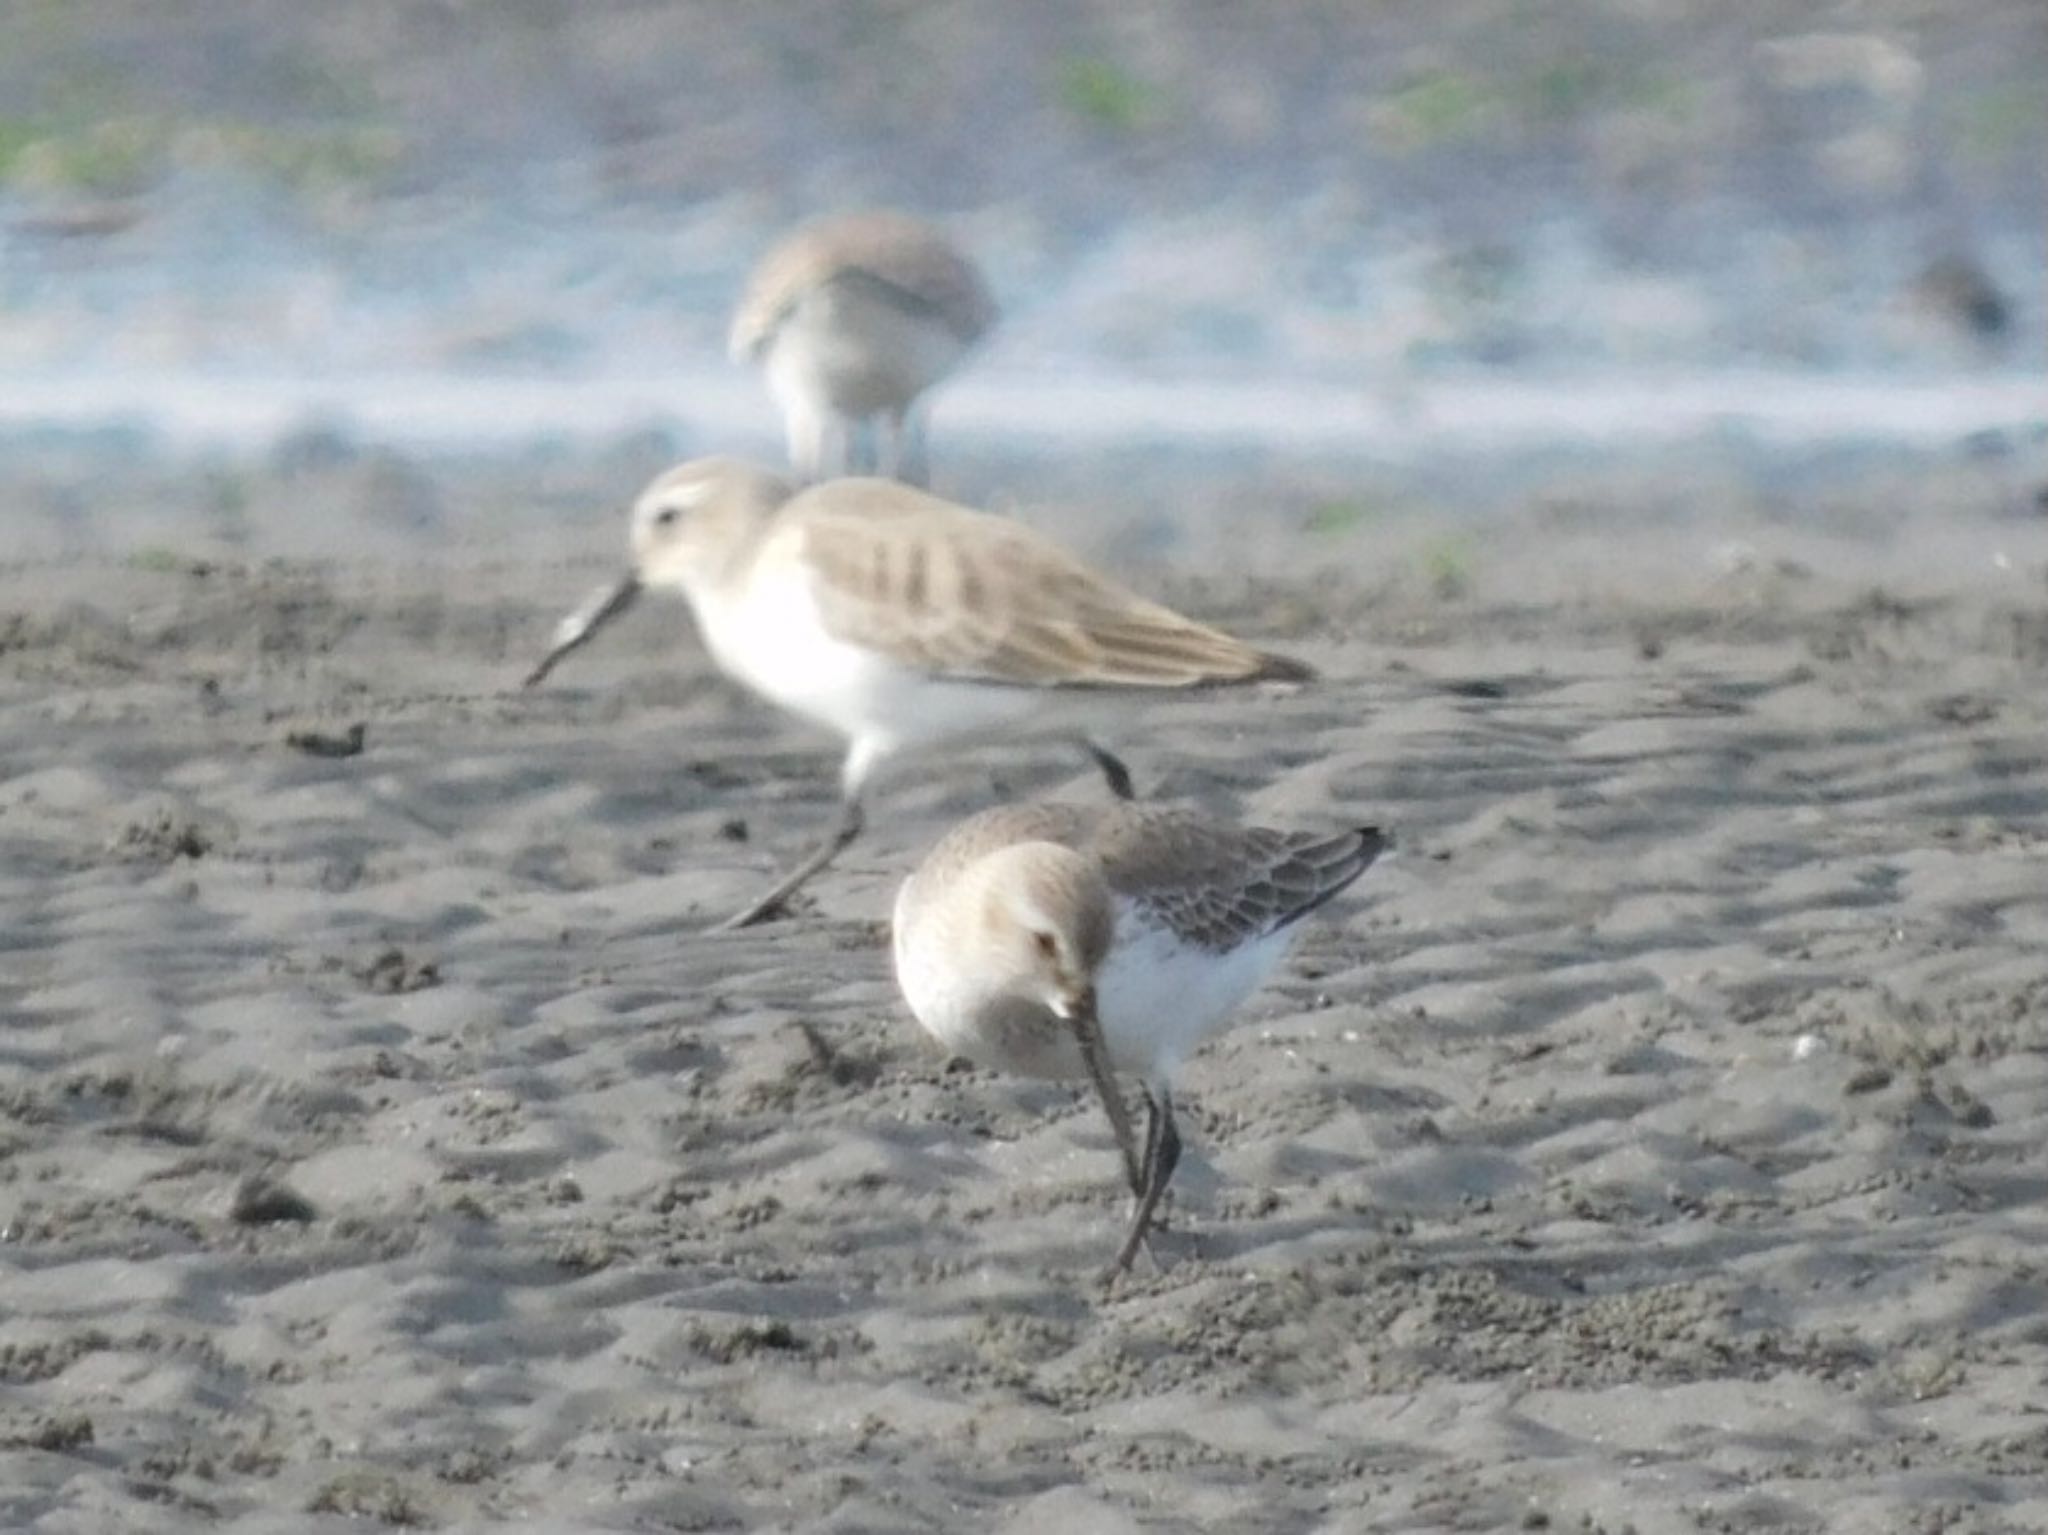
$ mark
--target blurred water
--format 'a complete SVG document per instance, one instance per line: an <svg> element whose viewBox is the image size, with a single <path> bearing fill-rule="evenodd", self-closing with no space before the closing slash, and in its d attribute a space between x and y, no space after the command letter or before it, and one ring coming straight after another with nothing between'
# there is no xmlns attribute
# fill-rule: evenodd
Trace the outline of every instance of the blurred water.
<svg viewBox="0 0 2048 1535"><path fill-rule="evenodd" d="M1097 368L1053 373L985 372L966 378L943 394L934 416L943 432L991 444L1093 447L1128 440L1154 446L1238 446L1405 463L1437 454L1577 447L1626 453L1684 441L1733 437L1787 450L1864 443L1936 450L1984 434L2029 433L2048 424L2048 381L2028 373L1929 376L1745 371L1431 378L1384 390L1282 379L1225 381L1120 375ZM0 397L0 430L31 433L129 426L175 450L206 448L258 451L307 428L331 429L368 441L426 450L502 450L530 440L602 440L653 427L706 446L762 452L773 442L774 418L757 380L734 369L696 364L665 372L526 377L427 372L339 374L124 371L41 375Z"/></svg>
<svg viewBox="0 0 2048 1535"><path fill-rule="evenodd" d="M937 433L1006 446L1218 445L1406 464L1557 447L1621 455L1699 440L1791 454L1858 444L1933 452L2048 422L2048 221L2036 159L2048 64L2048 13L2034 0L1937 7L1885 0L1822 19L1796 3L1611 7L1357 6L1321 0L1255 17L1083 0L1032 6L583 6L536 0L491 11L398 0L358 26L305 7L253 13L231 0L157 9L84 0L0 9L0 431L15 435L122 427L163 445L253 451L309 426L419 449L601 439L655 424L698 449L775 450L775 420L758 380L722 361L725 316L750 261L794 220L837 205L893 203L937 212L986 266L1006 314L990 345L935 402ZM1940 271L1982 285L1980 303L1927 278Z"/></svg>

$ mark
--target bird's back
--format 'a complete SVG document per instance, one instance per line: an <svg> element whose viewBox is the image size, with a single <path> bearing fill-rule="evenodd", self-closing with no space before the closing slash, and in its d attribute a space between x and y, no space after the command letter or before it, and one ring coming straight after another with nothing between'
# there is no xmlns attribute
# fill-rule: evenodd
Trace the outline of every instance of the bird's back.
<svg viewBox="0 0 2048 1535"><path fill-rule="evenodd" d="M1046 840L1097 858L1112 893L1189 946L1218 951L1285 929L1342 892L1369 868L1388 843L1377 827L1352 828L1337 833L1287 832L1244 826L1188 808L1116 803L1092 807L1053 801L997 806L967 819L942 838L904 886L904 898L934 902L976 862L1001 847Z"/></svg>
<svg viewBox="0 0 2048 1535"><path fill-rule="evenodd" d="M943 328L963 346L978 340L994 323L997 309L979 270L934 226L906 215L876 211L831 216L804 226L771 249L754 268L734 315L729 343L735 358L756 357L807 293L836 281L848 281L869 290L874 296Z"/></svg>

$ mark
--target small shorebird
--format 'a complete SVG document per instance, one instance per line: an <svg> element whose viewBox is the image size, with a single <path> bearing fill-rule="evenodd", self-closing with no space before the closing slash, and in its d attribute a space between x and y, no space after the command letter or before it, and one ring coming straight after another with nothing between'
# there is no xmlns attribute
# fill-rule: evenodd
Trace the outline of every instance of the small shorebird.
<svg viewBox="0 0 2048 1535"><path fill-rule="evenodd" d="M1094 809L1060 803L997 807L966 820L941 840L900 890L894 909L894 961L900 988L921 1025L949 1050L984 1065L1040 1077L1090 1077L1108 1113L1137 1207L1110 1273L1123 1272L1146 1240L1153 1214L1181 1154L1170 1088L1174 1071L1266 978L1287 948L1297 922L1357 880L1387 844L1377 827L1303 834L1246 828L1190 810L1119 805ZM1113 1073L1120 1069L1142 1077L1149 1114L1144 1142L1139 1146Z"/></svg>
<svg viewBox="0 0 2048 1535"><path fill-rule="evenodd" d="M829 217L804 226L770 250L754 268L731 323L730 350L734 359L762 365L785 421L791 459L806 479L826 474L828 442L836 429L842 440L836 468L846 472L868 466L920 484L925 478L923 429L915 408L920 395L955 368L995 322L997 311L981 273L937 228L921 220L885 211ZM887 426L887 460L855 465L856 441L878 417Z"/></svg>
<svg viewBox="0 0 2048 1535"><path fill-rule="evenodd" d="M531 687L649 586L677 589L688 599L711 658L725 673L784 708L846 737L838 822L824 844L724 927L745 926L769 914L857 837L864 824L863 793L878 769L900 755L946 743L1032 732L1062 736L1086 750L1119 798L1133 797L1129 771L1057 704L1085 704L1087 697L1313 677L1305 664L1255 648L1120 588L1014 520L966 509L890 480L844 478L802 490L779 476L733 459L709 458L686 463L659 476L636 501L631 520L632 570L561 622L549 651L524 681Z"/></svg>

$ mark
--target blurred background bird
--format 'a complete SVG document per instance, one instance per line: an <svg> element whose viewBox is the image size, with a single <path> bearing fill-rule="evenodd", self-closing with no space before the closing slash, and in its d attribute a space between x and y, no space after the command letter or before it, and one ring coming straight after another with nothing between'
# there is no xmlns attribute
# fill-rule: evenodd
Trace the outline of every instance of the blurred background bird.
<svg viewBox="0 0 2048 1535"><path fill-rule="evenodd" d="M997 309L979 268L934 225L900 213L876 211L827 217L801 228L768 251L753 270L733 318L729 344L732 358L760 365L783 415L791 460L803 476L878 471L922 486L928 479L921 397L960 364L996 321Z"/></svg>

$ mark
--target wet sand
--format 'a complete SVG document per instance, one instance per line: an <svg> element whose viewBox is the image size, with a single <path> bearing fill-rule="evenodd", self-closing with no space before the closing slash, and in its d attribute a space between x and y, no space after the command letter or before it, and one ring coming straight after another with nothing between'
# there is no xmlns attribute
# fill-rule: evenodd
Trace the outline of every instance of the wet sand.
<svg viewBox="0 0 2048 1535"><path fill-rule="evenodd" d="M0 591L0 1526L55 1531L461 1527L898 1530L2007 1530L2048 1524L2041 1151L2048 1111L2048 527L1983 494L1975 467L1840 499L1672 518L1551 500L1484 531L1330 514L1215 577L1248 486L1135 485L1108 511L1019 506L1144 587L1316 662L1330 681L1301 695L1162 703L1120 741L1145 791L1291 826L1381 820L1400 849L1315 925L1280 979L1185 1074L1187 1155L1156 1270L1105 1293L1094 1280L1123 1218L1102 1116L1075 1086L1012 1081L939 1059L893 993L882 927L896 882L951 821L1005 794L1101 792L1059 748L979 755L880 793L870 835L788 920L740 936L699 934L827 821L835 752L711 676L679 610L648 607L530 695L513 686L556 617L608 571L643 443L571 480L515 466L440 516L416 465L336 455L222 491L219 470L93 489L10 481L23 546ZM1193 532L1157 558L1145 529L1179 509Z"/></svg>

